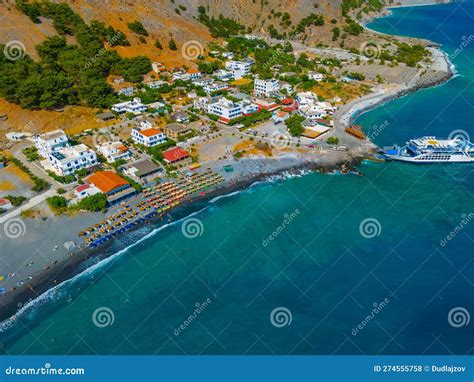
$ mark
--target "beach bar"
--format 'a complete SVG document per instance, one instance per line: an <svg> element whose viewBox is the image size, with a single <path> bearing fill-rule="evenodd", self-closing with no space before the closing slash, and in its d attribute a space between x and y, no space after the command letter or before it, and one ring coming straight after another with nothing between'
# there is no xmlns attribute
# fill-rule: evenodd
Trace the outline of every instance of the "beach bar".
<svg viewBox="0 0 474 382"><path fill-rule="evenodd" d="M106 195L109 204L112 204L120 202L129 197L135 194L135 189L131 187L130 183L115 173L111 171L98 171L86 179L87 183L94 186Z"/></svg>

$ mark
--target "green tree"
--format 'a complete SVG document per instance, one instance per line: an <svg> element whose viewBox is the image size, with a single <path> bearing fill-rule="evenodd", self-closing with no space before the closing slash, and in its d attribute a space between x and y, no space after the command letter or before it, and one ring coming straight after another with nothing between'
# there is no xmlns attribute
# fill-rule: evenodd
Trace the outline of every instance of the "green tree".
<svg viewBox="0 0 474 382"><path fill-rule="evenodd" d="M172 50L177 50L177 46L175 41L173 40L175 39L170 39L169 43L168 44L169 49Z"/></svg>
<svg viewBox="0 0 474 382"><path fill-rule="evenodd" d="M148 32L140 21L136 20L137 21L127 23L127 25L128 29L139 35L148 36Z"/></svg>

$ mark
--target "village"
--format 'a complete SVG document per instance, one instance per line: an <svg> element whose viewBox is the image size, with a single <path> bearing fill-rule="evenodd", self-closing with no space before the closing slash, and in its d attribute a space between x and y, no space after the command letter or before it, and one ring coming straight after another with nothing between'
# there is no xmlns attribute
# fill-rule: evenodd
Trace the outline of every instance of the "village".
<svg viewBox="0 0 474 382"><path fill-rule="evenodd" d="M0 182L3 186L0 201L0 220L8 237L20 235L24 246L37 246L38 238L30 232L45 233L44 222L51 221L57 228L48 240L49 249L44 249L35 263L27 256L16 257L13 266L18 272L1 276L5 282L0 294L23 286L35 272L52 270L67 256L85 256L84 252L116 241L124 233L153 222L171 220L169 213L198 199L237 189L243 184L250 184L261 177L305 167L335 169L361 159L374 148L359 127L341 121L344 116L354 114L352 102L371 102L385 92L377 72L384 69L382 64L372 62L362 55L349 53L334 59L334 52L324 55L293 51L287 46L265 47L271 56L265 63L255 57L262 41L252 36L237 37L237 46L232 51L214 44L197 68L167 67L161 62L151 62L151 70L139 82L129 82L121 75L111 75L108 79L118 101L96 112L95 126L68 133L61 128L33 133L27 129L9 132L6 137L10 142L1 159ZM418 72L402 64L397 70ZM4 244L13 251L15 241L9 240ZM8 231L10 226L20 227L20 233ZM253 54L244 53L249 46L253 47Z"/></svg>
<svg viewBox="0 0 474 382"><path fill-rule="evenodd" d="M216 69L207 74L195 69L167 68L160 62L152 62L152 74L148 81L138 84L126 83L121 76L111 78L117 95L125 100L96 115L104 127L84 131L70 138L60 129L34 135L22 132L11 132L8 137L16 143L10 150L21 164L43 181L53 184L61 201L60 206L79 204L83 199L99 194L105 195L107 207L122 202L143 189L154 186L162 180L193 172L198 173L207 169L209 163L226 159L236 160L246 156L272 156L274 151L309 151L319 153L326 149L348 151L347 147L338 144L340 134L334 135L333 115L342 102L338 96L329 101L324 100L312 91L296 89L286 78L291 78L295 73L279 73L280 65L271 66L273 77L263 79L251 69L256 62L251 56L237 61L231 51L213 51L208 55L221 58L225 69ZM16 206L24 213L19 198L28 199L28 195L12 195L0 199L0 207L6 215L11 216ZM163 87L168 91L172 86L183 96L170 99L149 97ZM304 75L312 83L322 82L325 77L324 73L307 70ZM349 128L348 133L362 141L366 138L360 130ZM221 170L232 171L232 165L226 165ZM349 82L350 78L344 77L342 81Z"/></svg>

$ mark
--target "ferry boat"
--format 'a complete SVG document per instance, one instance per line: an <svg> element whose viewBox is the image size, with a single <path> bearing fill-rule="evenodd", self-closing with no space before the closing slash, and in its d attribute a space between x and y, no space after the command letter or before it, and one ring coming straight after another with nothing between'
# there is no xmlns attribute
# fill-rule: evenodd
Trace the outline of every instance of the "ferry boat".
<svg viewBox="0 0 474 382"><path fill-rule="evenodd" d="M466 140L457 137L450 139L440 139L433 137L424 137L411 140L401 147L397 145L390 147L385 147L383 151L384 156L388 159L420 164L423 163L447 163L445 162L457 163L474 162L474 144Z"/></svg>

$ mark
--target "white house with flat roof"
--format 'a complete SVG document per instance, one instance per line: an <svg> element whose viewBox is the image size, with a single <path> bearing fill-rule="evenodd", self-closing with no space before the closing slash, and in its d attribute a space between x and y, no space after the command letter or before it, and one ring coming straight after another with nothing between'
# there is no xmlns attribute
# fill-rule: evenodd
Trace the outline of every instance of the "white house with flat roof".
<svg viewBox="0 0 474 382"><path fill-rule="evenodd" d="M212 83L203 87L204 91L208 94L210 94L217 91L224 90L228 89L229 86L227 84L218 82L214 82L216 83Z"/></svg>
<svg viewBox="0 0 474 382"><path fill-rule="evenodd" d="M318 81L318 82L323 80L324 76L322 73L314 72L309 72L308 74L308 78L311 80Z"/></svg>
<svg viewBox="0 0 474 382"><path fill-rule="evenodd" d="M218 100L208 105L208 113L213 114L218 116L220 121L226 123L230 122L231 119L237 118L243 115L242 104L234 102L225 98L221 98Z"/></svg>
<svg viewBox="0 0 474 382"><path fill-rule="evenodd" d="M50 153L55 151L60 148L70 146L68 138L63 130L58 129L53 131L38 135L36 135L33 137L35 145L39 153L42 157L47 158Z"/></svg>
<svg viewBox="0 0 474 382"><path fill-rule="evenodd" d="M236 80L241 78L249 74L250 74L250 70L252 65L252 62L248 61L240 61L230 60L225 63L225 65L226 69L230 71Z"/></svg>
<svg viewBox="0 0 474 382"><path fill-rule="evenodd" d="M143 105L141 99L137 97L133 99L133 100L115 104L111 107L112 110L117 112L120 113L132 113L136 115L137 115L141 114L147 110L147 106Z"/></svg>
<svg viewBox="0 0 474 382"><path fill-rule="evenodd" d="M309 105L298 108L298 113L308 120L313 121L317 119L321 119L326 116L327 116L327 112L323 109L319 107L316 105Z"/></svg>
<svg viewBox="0 0 474 382"><path fill-rule="evenodd" d="M277 92L278 92L280 88L279 82L277 79L273 79L263 80L255 77L254 82L254 93L255 97L270 97L272 93Z"/></svg>
<svg viewBox="0 0 474 382"><path fill-rule="evenodd" d="M66 176L74 174L76 171L93 167L99 163L95 152L84 144L80 144L76 146L61 147L48 155L46 163L43 164L45 168L50 169L59 176Z"/></svg>
<svg viewBox="0 0 474 382"><path fill-rule="evenodd" d="M311 104L315 104L319 101L318 96L314 93L310 91L306 91L308 92L298 92L295 98L298 103L300 107L306 106Z"/></svg>
<svg viewBox="0 0 474 382"><path fill-rule="evenodd" d="M113 142L106 142L100 145L96 146L98 152L106 158L108 163L113 163L121 159L125 160L129 160L131 157L131 153L125 145L119 141L115 141Z"/></svg>

